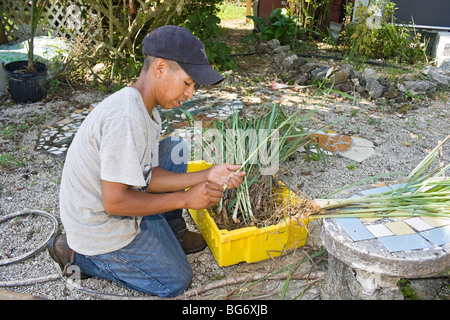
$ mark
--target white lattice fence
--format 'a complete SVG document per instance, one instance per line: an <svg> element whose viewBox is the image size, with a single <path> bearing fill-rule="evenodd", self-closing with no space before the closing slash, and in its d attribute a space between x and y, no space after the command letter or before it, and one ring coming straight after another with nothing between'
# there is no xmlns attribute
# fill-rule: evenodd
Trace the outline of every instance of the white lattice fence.
<svg viewBox="0 0 450 320"><path fill-rule="evenodd" d="M38 35L49 35L66 38L75 41L80 40L92 42L98 44L102 42L104 33L101 27L101 15L84 5L81 0L50 0L43 14L39 27ZM28 16L30 5L28 0L2 0L2 9L4 12L3 21L6 36L9 42L14 42L26 40L24 33L24 29L29 27L26 20Z"/></svg>

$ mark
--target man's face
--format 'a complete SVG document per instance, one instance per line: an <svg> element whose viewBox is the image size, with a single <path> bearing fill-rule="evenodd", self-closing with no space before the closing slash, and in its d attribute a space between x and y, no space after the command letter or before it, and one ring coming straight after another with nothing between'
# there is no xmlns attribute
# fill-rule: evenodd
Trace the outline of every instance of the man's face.
<svg viewBox="0 0 450 320"><path fill-rule="evenodd" d="M176 107L180 107L180 104L193 97L195 83L192 79L183 69L179 68L175 71L168 68L164 74L161 80L162 80L158 100L160 106L165 109L172 109Z"/></svg>

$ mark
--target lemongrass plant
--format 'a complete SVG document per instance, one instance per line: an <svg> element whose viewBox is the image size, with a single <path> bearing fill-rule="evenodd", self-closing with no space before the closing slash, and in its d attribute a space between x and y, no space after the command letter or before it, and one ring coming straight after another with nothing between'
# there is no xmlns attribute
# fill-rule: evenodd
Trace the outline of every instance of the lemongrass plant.
<svg viewBox="0 0 450 320"><path fill-rule="evenodd" d="M442 217L450 218L450 179L445 175L446 171L450 168L450 164L444 166L442 158L439 166L434 165L436 159L444 143L448 140L450 136L447 136L444 140L437 145L411 172L404 181L395 188L389 191L372 194L360 197L341 199L319 199L311 200L304 198L299 201L291 202L291 215L294 219L299 220L321 218L344 217L387 217L410 216L419 216Z"/></svg>
<svg viewBox="0 0 450 320"><path fill-rule="evenodd" d="M266 224L263 220L272 219L272 215L276 210L277 197L272 191L279 188L278 181L276 176L280 164L302 147L317 143L310 136L311 132L306 132L300 124L308 119L311 112L303 114L300 109L289 116L275 103L268 112L262 116L255 119L242 119L236 109L227 120L214 120L208 128L204 128L201 137L201 146L204 160L213 164L224 162L241 165L241 170L246 172L243 183L236 189L228 189L224 185L224 197L219 205L214 210L217 219L222 219L222 223L227 227L231 227L228 220L229 214L235 224L245 224L262 225ZM187 111L183 111L190 119L195 120Z"/></svg>

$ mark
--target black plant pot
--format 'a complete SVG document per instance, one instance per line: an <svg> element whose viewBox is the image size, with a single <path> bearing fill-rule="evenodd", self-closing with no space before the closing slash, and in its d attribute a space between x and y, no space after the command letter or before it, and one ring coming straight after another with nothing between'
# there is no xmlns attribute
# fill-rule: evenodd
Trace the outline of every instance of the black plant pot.
<svg viewBox="0 0 450 320"><path fill-rule="evenodd" d="M14 101L20 103L31 103L41 101L46 95L46 87L47 65L40 62L35 62L35 67L37 71L33 73L25 73L24 71L28 63L27 61L17 61L6 64L4 69L7 75L10 94Z"/></svg>

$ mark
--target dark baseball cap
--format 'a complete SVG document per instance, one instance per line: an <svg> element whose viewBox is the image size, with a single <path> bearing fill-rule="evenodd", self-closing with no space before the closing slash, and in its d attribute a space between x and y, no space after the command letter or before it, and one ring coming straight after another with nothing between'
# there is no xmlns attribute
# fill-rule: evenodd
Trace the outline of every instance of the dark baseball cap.
<svg viewBox="0 0 450 320"><path fill-rule="evenodd" d="M158 28L150 32L143 40L143 54L160 58L176 61L185 72L196 82L203 85L211 85L220 83L225 78L212 67L211 68L203 43L188 30L181 26L166 25Z"/></svg>

